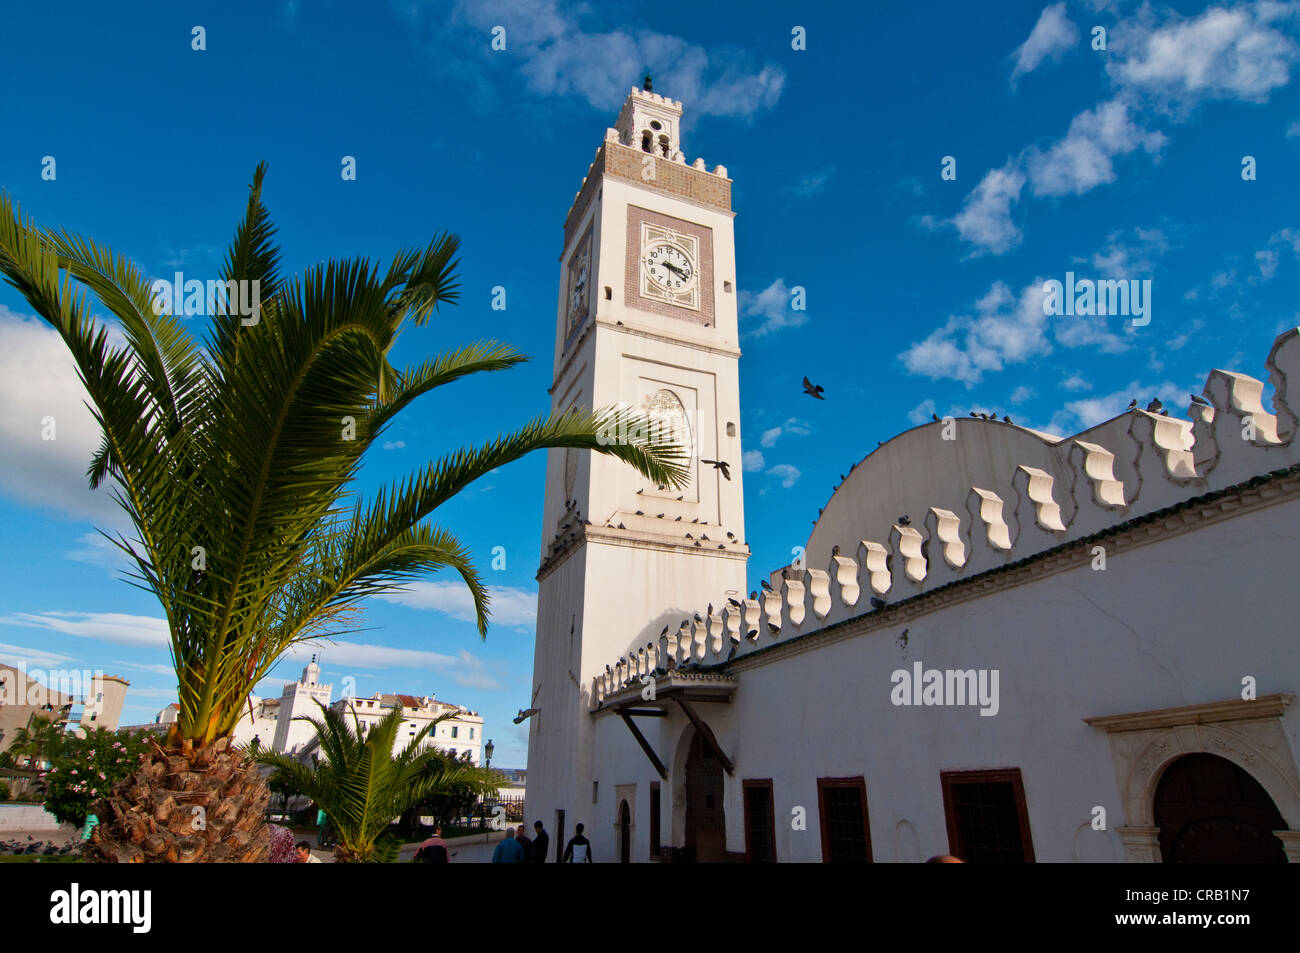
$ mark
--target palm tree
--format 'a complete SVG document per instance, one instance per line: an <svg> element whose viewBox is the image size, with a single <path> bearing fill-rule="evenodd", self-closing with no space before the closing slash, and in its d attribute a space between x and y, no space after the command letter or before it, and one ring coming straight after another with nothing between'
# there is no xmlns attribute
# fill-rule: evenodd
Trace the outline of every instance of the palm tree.
<svg viewBox="0 0 1300 953"><path fill-rule="evenodd" d="M319 704L322 718L298 717L315 725L320 757L308 764L291 756L269 752L260 756L259 761L274 768L273 779L310 797L327 814L337 835L336 862L368 862L393 860L397 845L387 837L381 840L394 818L420 802L460 785L482 792L495 789L502 781L497 772L458 762L422 742L437 723L455 712L431 721L395 754L396 736L404 721L402 708L395 708L363 732L354 711L350 722L344 711Z"/></svg>
<svg viewBox="0 0 1300 953"><path fill-rule="evenodd" d="M51 760L58 755L64 738L64 728L57 721L34 714L29 720L28 725L15 731L9 751L15 758L26 757L28 767L39 770L47 760Z"/></svg>
<svg viewBox="0 0 1300 953"><path fill-rule="evenodd" d="M362 259L325 262L290 280L281 277L273 226L261 201L265 164L256 169L246 208L219 274L232 298L257 292L261 311L247 315L213 297L210 327L201 344L152 290L139 267L108 248L71 232L41 229L0 193L0 273L60 335L73 357L104 439L87 468L91 487L108 482L133 525L133 536L110 537L133 561L136 584L156 595L166 616L179 693L179 719L137 772L114 789L103 808L89 855L105 861L257 861L270 850L262 816L270 794L253 761L229 742L250 690L294 644L346 631L364 598L445 567L456 571L472 593L480 634L485 636L490 602L467 550L451 532L425 519L477 478L538 448L576 448L614 455L657 482L681 487L687 476L683 450L660 439L644 418L618 409L542 417L474 448L456 450L363 502L349 493L366 451L411 402L467 375L510 368L526 359L511 347L489 340L453 348L413 366L395 368L387 358L398 334L408 323L420 326L456 298L457 237L439 234L424 248L398 251L387 268ZM88 294L117 320L124 344L90 316ZM195 806L205 809L203 830L191 829Z"/></svg>

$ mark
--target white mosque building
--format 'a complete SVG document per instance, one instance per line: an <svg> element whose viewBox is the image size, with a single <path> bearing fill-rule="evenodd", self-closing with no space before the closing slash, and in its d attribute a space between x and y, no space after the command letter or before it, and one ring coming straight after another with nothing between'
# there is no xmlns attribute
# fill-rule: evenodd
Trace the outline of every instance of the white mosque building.
<svg viewBox="0 0 1300 953"><path fill-rule="evenodd" d="M993 419L944 419L899 434L858 462L824 508L797 564L776 570L760 591L746 592L733 219L726 169L686 163L680 140L681 103L635 89L596 155L565 222L552 394L554 410L630 404L656 416L694 455L689 488L664 490L608 456L555 451L548 465L528 769L527 817L544 820L558 846L583 822L598 860L919 861L943 853L974 862L1300 861L1300 711L1293 703L1300 672L1288 576L1300 553L1300 329L1280 334L1264 362L1274 409L1265 408L1263 380L1216 369L1183 417L1152 403L1064 439Z"/></svg>

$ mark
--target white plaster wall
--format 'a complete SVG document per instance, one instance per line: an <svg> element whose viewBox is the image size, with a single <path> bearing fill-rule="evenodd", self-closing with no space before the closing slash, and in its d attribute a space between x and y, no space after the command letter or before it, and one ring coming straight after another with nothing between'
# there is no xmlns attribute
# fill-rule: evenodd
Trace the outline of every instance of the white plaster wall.
<svg viewBox="0 0 1300 953"><path fill-rule="evenodd" d="M1111 557L1106 572L1075 569L888 627L742 671L734 705L697 705L737 768L726 784L728 850L743 851L742 778L773 779L778 859L817 862L821 856L816 787L817 777L865 776L875 860L922 859L948 850L939 771L1020 767L1036 859L1043 862L1123 858L1114 828L1126 824L1106 733L1082 723L1084 718L1239 698L1243 675L1256 676L1259 695L1300 691L1300 664L1288 576L1300 531L1300 502L1278 505ZM928 668L999 669L1000 711L995 717L980 716L977 708L894 707L890 673L919 659ZM619 717L596 718L593 761L602 803L582 807L593 830L613 830L616 784L638 784L638 811L649 809L648 782L659 779ZM681 818L672 824L686 722L676 711L670 719L637 721L672 772L663 785L663 843L682 844ZM1293 705L1282 720L1293 760L1300 749L1300 709ZM1106 806L1111 832L1081 831L1095 805ZM635 858L648 857L648 815L637 818ZM807 808L808 830L791 831L790 810L798 804ZM596 845L599 859L613 859L613 844ZM897 639L904 627L910 629L906 657ZM1300 829L1300 817L1285 818Z"/></svg>

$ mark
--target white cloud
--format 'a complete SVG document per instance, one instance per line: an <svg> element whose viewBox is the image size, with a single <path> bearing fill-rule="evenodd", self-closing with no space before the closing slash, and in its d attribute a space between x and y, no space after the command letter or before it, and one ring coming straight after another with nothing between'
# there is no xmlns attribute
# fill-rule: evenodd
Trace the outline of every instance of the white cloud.
<svg viewBox="0 0 1300 953"><path fill-rule="evenodd" d="M323 664L327 659L332 668L336 666L378 669L387 668L433 668L450 666L456 663L457 657L440 653L418 650L395 648L387 646L320 639L297 644L286 653L285 658L305 663L315 654Z"/></svg>
<svg viewBox="0 0 1300 953"><path fill-rule="evenodd" d="M166 619L115 613L56 611L46 611L39 613L14 613L8 616L0 616L0 624L40 629L127 646L158 647L166 648L171 645Z"/></svg>
<svg viewBox="0 0 1300 953"><path fill-rule="evenodd" d="M1193 18L1151 29L1136 21L1132 36L1120 35L1122 50L1133 54L1115 59L1109 67L1112 76L1122 85L1167 98L1169 102L1188 108L1202 99L1236 99L1249 102L1264 102L1272 90L1288 83L1290 66L1297 58L1297 45L1268 22L1286 10L1281 4L1261 3L1229 9L1214 6Z"/></svg>
<svg viewBox="0 0 1300 953"><path fill-rule="evenodd" d="M1078 31L1074 23L1066 16L1066 2L1059 2L1044 9L1029 36L1015 52L1015 65L1011 78L1013 85L1019 76L1031 72L1048 59L1059 59L1062 54L1078 42Z"/></svg>
<svg viewBox="0 0 1300 953"><path fill-rule="evenodd" d="M1011 404L1016 405L1023 403L1031 398L1035 395L1034 389L1025 385L1018 385L1011 393L1008 398Z"/></svg>
<svg viewBox="0 0 1300 953"><path fill-rule="evenodd" d="M1091 397L1069 402L1052 418L1051 428L1056 432L1069 434L1092 427L1124 412L1131 400L1137 399L1140 407L1145 408L1152 397L1158 397L1172 414L1176 414L1187 405L1190 389L1170 381L1166 381L1154 387L1134 381L1127 388L1102 396Z"/></svg>
<svg viewBox="0 0 1300 953"><path fill-rule="evenodd" d="M391 450L404 448L406 446L405 441L384 441L382 444L382 449L387 450Z"/></svg>
<svg viewBox="0 0 1300 953"><path fill-rule="evenodd" d="M834 172L834 167L829 167L806 174L789 190L799 197L812 197L820 194L825 191Z"/></svg>
<svg viewBox="0 0 1300 953"><path fill-rule="evenodd" d="M915 343L902 353L901 359L907 371L934 379L949 378L961 381L970 386L982 379L983 374L1051 352L1051 345L1046 336L1047 317L1043 312L1042 281L1028 285L1017 298L1003 282L996 282L985 296L976 303L976 316L955 315L924 339Z"/></svg>
<svg viewBox="0 0 1300 953"><path fill-rule="evenodd" d="M808 423L798 418L791 417L783 424L764 431L759 439L762 447L771 449L776 444L779 438L785 434L800 436L808 436L811 432L811 428Z"/></svg>
<svg viewBox="0 0 1300 953"><path fill-rule="evenodd" d="M75 661L74 657L45 650L4 643L0 643L0 662L29 669L35 668L46 669L66 669L67 663Z"/></svg>
<svg viewBox="0 0 1300 953"><path fill-rule="evenodd" d="M460 580L454 581L413 582L404 585L402 589L377 596L379 599L417 609L436 611L464 621L475 621L474 604L469 590ZM491 607L491 623L513 627L534 625L536 621L537 592L509 587L490 587Z"/></svg>
<svg viewBox="0 0 1300 953"><path fill-rule="evenodd" d="M68 559L100 567L115 573L130 572L136 567L135 562L113 541L97 531L81 535L77 541L77 548L68 551L64 554Z"/></svg>
<svg viewBox="0 0 1300 953"><path fill-rule="evenodd" d="M1131 278L1141 275L1149 275L1154 269L1155 262L1168 251L1169 244L1165 235L1158 229L1134 228L1131 238L1126 238L1124 230L1118 230L1108 235L1104 246L1087 259L1095 270L1099 273L1098 277L1113 278Z"/></svg>
<svg viewBox="0 0 1300 953"><path fill-rule="evenodd" d="M125 517L104 485L94 492L89 489L85 472L102 434L84 402L89 400L66 346L56 332L42 321L23 317L0 305L0 405L6 409L0 416L0 441L6 448L5 466L0 469L0 491L22 502L53 508L73 517L93 520L106 527L124 525ZM55 440L42 440L43 419L54 417Z"/></svg>
<svg viewBox="0 0 1300 953"><path fill-rule="evenodd" d="M1091 389L1093 385L1087 380L1078 374L1068 377L1060 383L1061 389L1074 392L1082 391Z"/></svg>
<svg viewBox="0 0 1300 953"><path fill-rule="evenodd" d="M782 487L788 489L792 487L798 480L802 474L795 466L788 464L778 464L770 468L767 473L780 479Z"/></svg>
<svg viewBox="0 0 1300 953"><path fill-rule="evenodd" d="M743 472L757 472L762 471L765 467L765 463L763 455L760 450L752 450L743 452L742 459Z"/></svg>
<svg viewBox="0 0 1300 953"><path fill-rule="evenodd" d="M1288 138L1300 137L1300 121L1297 121L1290 124L1287 129L1285 135Z"/></svg>
<svg viewBox="0 0 1300 953"><path fill-rule="evenodd" d="M1127 103L1114 99L1077 115L1072 121L1066 136L1044 152L1030 150L1026 156L1026 164L1035 194L1051 196L1082 193L1115 180L1113 159L1141 148L1151 154L1157 154L1166 142L1163 134L1142 129L1133 121Z"/></svg>
<svg viewBox="0 0 1300 953"><path fill-rule="evenodd" d="M128 662L121 660L113 660L112 665L116 667L147 672L152 674L174 676L176 671L173 666L169 664L159 664L137 663Z"/></svg>
<svg viewBox="0 0 1300 953"><path fill-rule="evenodd" d="M1011 207L1018 201L1025 182L1025 176L1014 164L1009 163L1002 168L989 171L965 200L961 211L952 219L961 238L977 246L980 251L995 254L1002 254L1019 244L1023 235L1011 218Z"/></svg>
<svg viewBox="0 0 1300 953"><path fill-rule="evenodd" d="M936 410L936 404L934 400L930 399L925 399L908 413L908 418L911 423L915 425L919 425L932 421L932 416Z"/></svg>
<svg viewBox="0 0 1300 953"><path fill-rule="evenodd" d="M705 48L679 37L648 30L613 29L607 32L589 31L581 21L593 12L586 5L562 11L555 0L457 0L449 12L445 4L412 0L394 5L422 30L438 38L437 56L459 76L471 70L477 77L485 73L485 59L495 72L504 64L517 66L531 91L542 96L575 96L603 111L618 107L632 86L641 86L642 68L650 68L657 91L690 104L692 116L726 116L748 118L775 105L784 89L785 71L777 64L758 65L745 51L727 47ZM472 48L459 40L444 42L449 23L470 28L478 35ZM498 25L505 27L506 53L490 51L491 30Z"/></svg>
<svg viewBox="0 0 1300 953"><path fill-rule="evenodd" d="M801 326L809 320L805 310L796 311L791 309L792 298L791 291L782 278L778 278L766 288L757 294L742 290L739 296L741 317L759 317L764 320L756 327L745 329L754 336L764 336L782 329Z"/></svg>

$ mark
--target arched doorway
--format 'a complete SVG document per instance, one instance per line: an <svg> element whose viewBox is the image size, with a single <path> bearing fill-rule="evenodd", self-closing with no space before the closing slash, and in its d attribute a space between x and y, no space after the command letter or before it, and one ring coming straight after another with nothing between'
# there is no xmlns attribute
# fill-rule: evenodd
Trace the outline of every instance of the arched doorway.
<svg viewBox="0 0 1300 953"><path fill-rule="evenodd" d="M631 857L631 812L627 801L623 800L620 805L618 817L619 859L621 863L630 863Z"/></svg>
<svg viewBox="0 0 1300 953"><path fill-rule="evenodd" d="M725 814L723 808L723 766L703 742L702 736L697 730L693 735L685 767L685 859L700 862L723 862L725 850Z"/></svg>
<svg viewBox="0 0 1300 953"><path fill-rule="evenodd" d="M1154 799L1154 821L1159 830L1161 854L1166 863L1252 863L1287 862L1282 843L1272 832L1287 827L1276 806L1263 787L1243 769L1224 758L1198 752L1184 756L1171 763L1159 780Z"/></svg>

